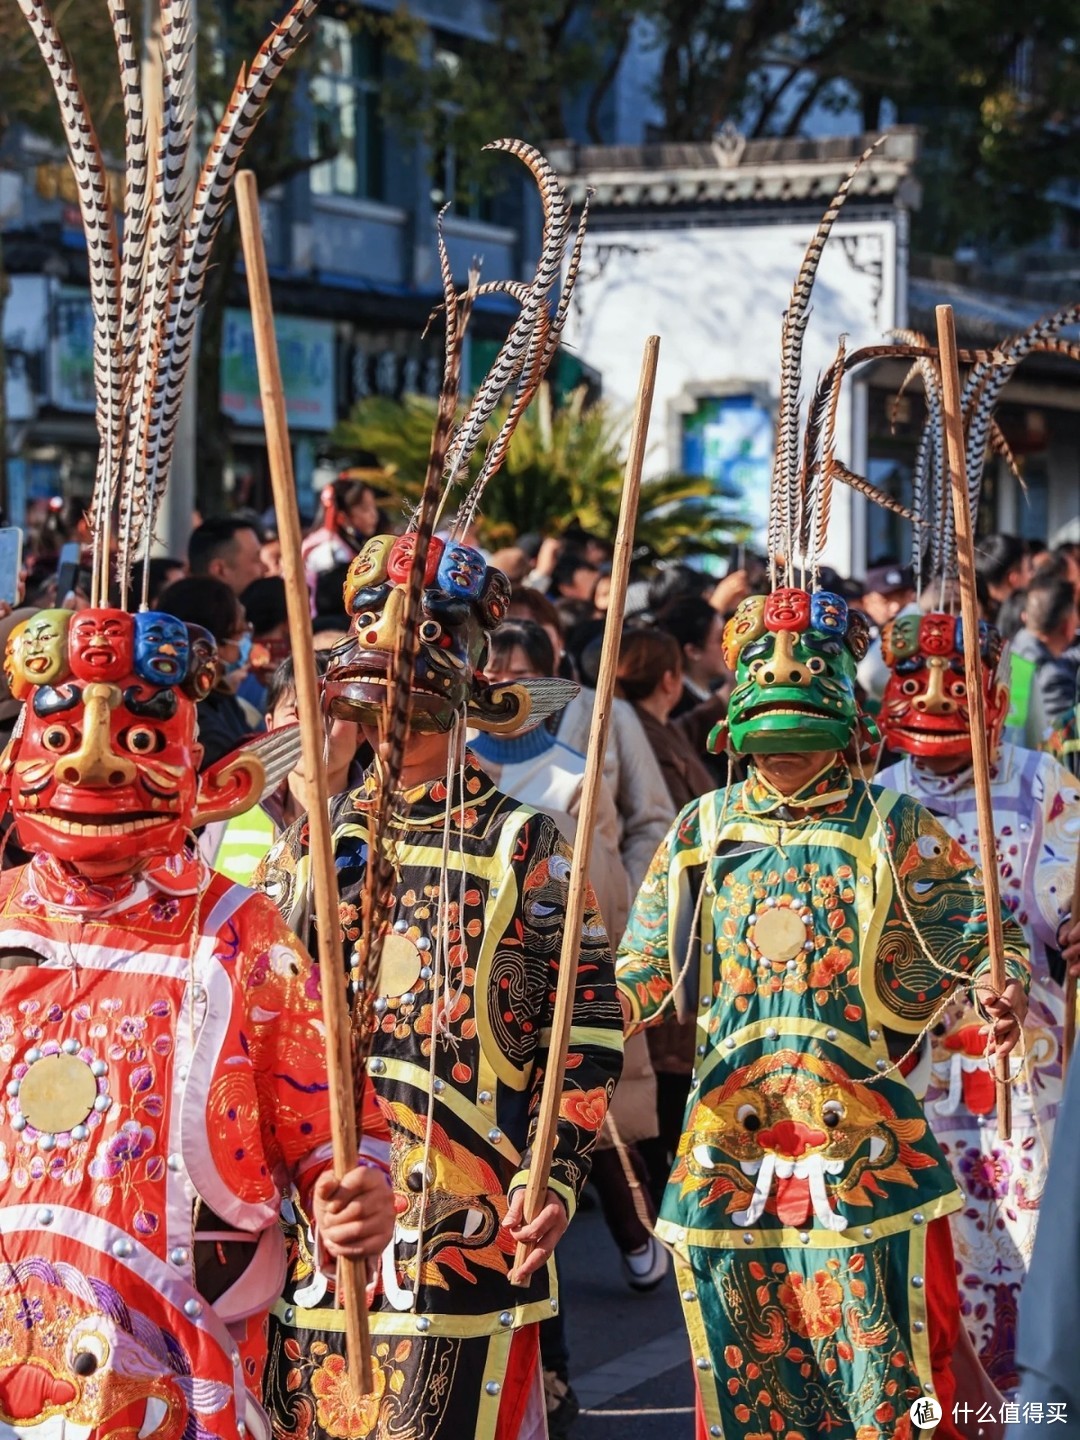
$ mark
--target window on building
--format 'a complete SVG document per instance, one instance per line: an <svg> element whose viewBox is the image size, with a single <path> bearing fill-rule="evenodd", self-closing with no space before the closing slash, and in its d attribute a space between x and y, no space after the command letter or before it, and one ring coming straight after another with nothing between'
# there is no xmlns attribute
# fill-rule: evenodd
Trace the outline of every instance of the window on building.
<svg viewBox="0 0 1080 1440"><path fill-rule="evenodd" d="M456 90L456 82L463 65L462 42L459 37L437 33L435 39L432 64L436 72L436 84L439 95L438 108L444 119L444 140L436 145L433 158L431 195L434 208L439 209L449 201L454 216L492 224L495 219L493 196L489 188L481 185L475 176L463 173L457 147L452 138L453 122L461 107L452 97Z"/></svg>
<svg viewBox="0 0 1080 1440"><path fill-rule="evenodd" d="M320 18L318 38L322 57L319 72L312 81L311 94L315 114L311 154L331 154L312 168L311 188L316 195L379 199L384 195L383 153L384 129L380 109L380 89L384 55L379 37L357 29L341 18Z"/></svg>

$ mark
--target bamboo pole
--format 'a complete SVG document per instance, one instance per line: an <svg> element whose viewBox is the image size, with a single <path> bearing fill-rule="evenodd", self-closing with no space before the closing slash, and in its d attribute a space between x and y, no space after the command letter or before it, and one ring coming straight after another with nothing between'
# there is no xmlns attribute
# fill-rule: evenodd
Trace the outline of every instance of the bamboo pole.
<svg viewBox="0 0 1080 1440"><path fill-rule="evenodd" d="M1062 1054L1062 1078L1064 1082L1075 1044L1076 1032L1077 976L1068 972L1065 978L1065 1006ZM1080 919L1080 854L1078 854L1075 873L1070 914L1070 920L1073 925Z"/></svg>
<svg viewBox="0 0 1080 1440"><path fill-rule="evenodd" d="M646 340L626 466L612 568L610 593L571 870L548 1055L523 1209L525 1221L529 1223L544 1206L556 1136L572 1019L592 843L603 776L604 761L621 640L643 464L659 349L659 336L651 336ZM523 1242L517 1246L511 1281L528 1255L530 1247Z"/></svg>
<svg viewBox="0 0 1080 1440"><path fill-rule="evenodd" d="M304 764L308 786L309 858L313 887L326 1041L327 1072L334 1168L340 1178L357 1164L357 1128L351 1068L351 1035L338 908L339 904L328 811L329 800L324 756L325 730L318 690L310 616L310 601L301 558L301 534L266 261L261 232L256 178L251 171L241 171L236 178L236 196L249 292L269 462L288 604L288 618ZM344 1306L349 1377L357 1394L371 1394L373 1387L365 1292L366 1276L363 1261L341 1260L338 1267L338 1289Z"/></svg>
<svg viewBox="0 0 1080 1440"><path fill-rule="evenodd" d="M992 986L999 995L1004 991L1006 979L996 835L990 787L990 763L981 675L982 666L976 593L974 547L966 468L961 397L954 316L951 305L938 305L936 311L947 449L957 546L966 683L969 709L981 868L985 888ZM995 1085L999 1136L1008 1141L1011 1131L1011 1098L1008 1057L995 1056Z"/></svg>

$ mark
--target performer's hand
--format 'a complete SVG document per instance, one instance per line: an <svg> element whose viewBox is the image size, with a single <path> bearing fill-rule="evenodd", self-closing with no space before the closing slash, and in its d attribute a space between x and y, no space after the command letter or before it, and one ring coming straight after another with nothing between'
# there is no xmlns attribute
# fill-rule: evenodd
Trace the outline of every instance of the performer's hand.
<svg viewBox="0 0 1080 1440"><path fill-rule="evenodd" d="M510 1274L511 1283L522 1284L545 1264L568 1227L569 1219L564 1202L556 1192L550 1189L546 1191L545 1203L531 1223L524 1223L525 1186L520 1186L511 1194L508 1208L501 1225L508 1230L515 1243L526 1243L532 1246L523 1264Z"/></svg>
<svg viewBox="0 0 1080 1440"><path fill-rule="evenodd" d="M748 576L745 569L738 569L719 580L709 598L709 603L712 608L722 615L734 609L751 593Z"/></svg>
<svg viewBox="0 0 1080 1440"><path fill-rule="evenodd" d="M1068 973L1074 976L1080 976L1080 918L1068 921L1059 933L1059 941Z"/></svg>
<svg viewBox="0 0 1080 1440"><path fill-rule="evenodd" d="M316 1182L313 1194L314 1218L321 1245L332 1256L353 1259L377 1256L385 1249L393 1233L395 1217L393 1192L384 1174L373 1166L357 1166L339 1181L331 1171L324 1172Z"/></svg>
<svg viewBox="0 0 1080 1440"><path fill-rule="evenodd" d="M1020 981L1015 979L1008 982L1000 996L995 993L988 980L981 981L976 987L976 998L981 1008L990 1019L990 1023L983 1029L991 1035L991 1049L997 1057L1006 1057L1019 1041L1023 1020L1027 1011L1027 996Z"/></svg>

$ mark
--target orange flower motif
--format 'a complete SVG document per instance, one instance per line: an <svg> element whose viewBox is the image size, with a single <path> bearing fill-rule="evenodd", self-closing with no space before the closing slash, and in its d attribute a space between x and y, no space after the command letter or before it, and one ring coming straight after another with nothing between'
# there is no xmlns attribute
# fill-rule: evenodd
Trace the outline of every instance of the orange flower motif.
<svg viewBox="0 0 1080 1440"><path fill-rule="evenodd" d="M812 964L809 973L810 984L816 988L826 988L836 976L843 972L851 958L850 952L837 946L832 946Z"/></svg>
<svg viewBox="0 0 1080 1440"><path fill-rule="evenodd" d="M799 1273L789 1272L788 1277L779 1287L778 1298L785 1311L788 1322L793 1331L804 1338L817 1340L826 1338L836 1331L841 1321L841 1305L844 1292L839 1282L823 1270L818 1270L809 1281Z"/></svg>
<svg viewBox="0 0 1080 1440"><path fill-rule="evenodd" d="M607 1111L608 1103L607 1091L602 1086L586 1091L571 1091L563 1096L560 1107L560 1113L582 1129L590 1131L598 1131L602 1125Z"/></svg>
<svg viewBox="0 0 1080 1440"><path fill-rule="evenodd" d="M749 968L742 965L735 959L728 957L721 962L721 983L738 994L746 994L752 992L756 987L753 975Z"/></svg>
<svg viewBox="0 0 1080 1440"><path fill-rule="evenodd" d="M316 1420L319 1427L336 1440L357 1440L372 1433L377 1423L380 1403L386 1388L386 1378L382 1369L374 1366L372 1394L361 1397L356 1395L346 1372L346 1362L343 1356L329 1353L322 1365L314 1372L311 1382L312 1393L316 1399Z"/></svg>

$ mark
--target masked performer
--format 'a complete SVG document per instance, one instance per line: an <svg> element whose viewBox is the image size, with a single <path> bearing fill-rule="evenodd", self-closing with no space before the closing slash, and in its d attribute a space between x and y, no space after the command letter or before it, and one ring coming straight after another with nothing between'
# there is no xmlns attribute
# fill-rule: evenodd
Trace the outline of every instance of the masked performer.
<svg viewBox="0 0 1080 1440"><path fill-rule="evenodd" d="M943 1016L933 1043L926 1107L928 1120L963 1190L964 1204L950 1221L959 1266L962 1318L984 1368L1000 1391L1011 1391L1018 1383L1015 1359L1017 1301L1030 1260L1061 1089L1061 1050L1064 1014L1060 953L1067 932L1080 826L1080 790L1074 777L1051 757L1000 740L1010 697L997 672L1003 645L994 627L982 625L980 642L1001 898L1031 947L1032 979L1023 1056L1015 1055L1011 1137L1007 1142L998 1135L993 1076L987 1067L981 1016L968 1004L958 1004ZM924 614L897 617L883 631L883 654L890 671L879 721L885 744L902 759L879 775L880 784L909 795L934 813L955 840L980 861L961 621L941 607L943 597L955 595L950 527L924 526L932 535L931 580L923 595ZM1000 359L987 368L983 386L971 385L966 428L970 436L969 475L980 477L979 427L1016 363L1069 319L1071 311L1052 316L997 347ZM936 429L941 412L939 382L932 364L922 364L930 431ZM929 516L941 512L947 477L943 462L928 477ZM919 449L928 462L944 454L941 436L929 434Z"/></svg>
<svg viewBox="0 0 1080 1440"><path fill-rule="evenodd" d="M329 1123L318 971L266 899L213 874L198 858L191 827L235 813L260 795L268 773L292 763L291 743L229 756L199 776L196 704L214 685L219 667L211 637L165 613L108 608L109 529L120 511L119 589L126 594L133 559L152 533L187 354L180 316L169 319L171 298L198 299L192 256L206 257L242 139L314 5L298 4L272 33L240 87L199 186L185 250L176 227L162 229L172 175L182 174L192 30L186 5L165 6L165 132L154 211L144 211L146 146L136 63L124 6L112 4L129 118L127 244L121 269L104 173L71 66L45 9L27 0L24 7L61 95L91 257L101 454L96 495L92 608L80 612L42 611L12 633L6 663L7 682L24 709L0 767L0 796L32 861L0 879L0 1075L5 1095L0 1153L0 1426L9 1434L68 1432L97 1437L270 1437L261 1397L267 1311L280 1290L285 1254L277 1218L283 1193L293 1187L314 1212L324 1254L377 1255L392 1227L392 1197L378 1164L353 1168L338 1182L329 1170ZM368 1104L373 1161L386 1160L378 1113ZM150 233L145 290L140 258Z"/></svg>
<svg viewBox="0 0 1080 1440"><path fill-rule="evenodd" d="M989 988L986 904L969 859L930 814L910 799L866 784L856 773L868 735L855 705L855 668L869 637L865 618L813 583L834 474L853 479L832 457L832 416L843 363L835 365L822 458L809 431L804 485L798 479L798 358L813 271L835 204L810 248L785 320L782 399L773 500L772 555L808 555L809 590L789 586L743 602L725 630L726 659L737 675L728 710L729 749L749 761L746 781L685 806L652 863L620 949L617 977L631 1024L657 1023L673 1011L697 1014L697 1059L678 1156L662 1203L658 1234L674 1248L699 1389L699 1436L745 1437L776 1433L800 1440L827 1433L836 1440L909 1437L912 1402L932 1392L946 1411L937 1436L953 1435L951 1353L957 1329L957 1297L947 1218L961 1197L903 1070L905 1058L956 987L976 990L1002 1050L1014 1043L1024 1002L1025 946L1016 925L1005 924L1010 982L1000 997Z"/></svg>
<svg viewBox="0 0 1080 1440"><path fill-rule="evenodd" d="M532 1161L530 1138L544 1070L567 898L568 852L552 820L500 793L465 749L466 727L512 734L565 703L575 688L554 678L493 685L482 678L489 633L507 612L509 582L463 541L484 485L497 467L510 431L492 443L446 544L423 533L428 486L414 530L370 539L350 567L344 601L352 618L349 642L335 651L323 688L330 714L359 720L384 760L333 806L332 823L345 950L362 990L373 987L368 1073L389 1122L398 1225L383 1258L381 1284L371 1315L376 1392L359 1408L341 1391L341 1322L322 1276L313 1275L303 1230L273 1330L275 1428L282 1437L463 1436L500 1440L546 1434L536 1330L557 1307L553 1265L545 1263L573 1211L621 1064L621 1022L610 949L592 897L587 908L560 1120L546 1204L528 1226L523 1223L523 1185ZM539 381L565 312L577 254L553 320L546 301L570 232L568 206L544 157L517 142L498 143L524 160L539 181L545 209L545 244L534 282L511 287L522 315L451 442L461 330L476 285L459 301L444 258L448 322L447 377L428 477L438 485L447 467L464 475L470 446L511 378L518 387L508 415L519 413ZM303 826L290 830L269 857L260 884L302 934L306 933L309 873ZM364 979L366 884L380 861L387 860L379 975ZM400 695L408 680L408 729L399 766L390 756L397 722L387 721L388 689ZM509 1281L517 1239L537 1241L516 1285Z"/></svg>

